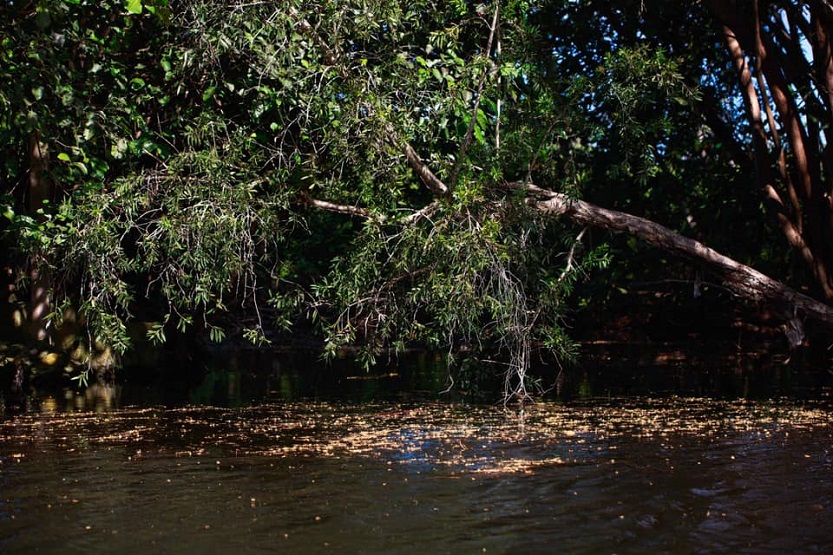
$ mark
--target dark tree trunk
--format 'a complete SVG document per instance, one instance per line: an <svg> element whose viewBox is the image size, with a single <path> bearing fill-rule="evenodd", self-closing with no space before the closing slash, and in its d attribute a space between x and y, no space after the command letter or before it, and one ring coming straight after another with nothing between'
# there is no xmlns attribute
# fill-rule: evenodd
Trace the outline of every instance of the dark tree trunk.
<svg viewBox="0 0 833 555"><path fill-rule="evenodd" d="M54 184L48 173L49 167L46 149L37 133L33 133L30 138L29 151L29 166L28 185L29 201L28 205L29 213L37 219L41 219L40 212L46 205L46 201L51 200L54 192ZM36 340L41 341L47 339L47 316L51 311L50 291L49 286L50 281L47 266L34 254L29 262L30 295L29 318L29 331Z"/></svg>
<svg viewBox="0 0 833 555"><path fill-rule="evenodd" d="M833 197L831 193L833 162L830 142L833 137L833 63L830 41L833 31L830 0L811 0L805 4L788 1L764 2L757 0L711 0L708 5L737 73L748 119L751 126L758 185L763 192L789 244L799 255L813 276L819 297L833 301ZM813 50L812 61L805 52L807 45Z"/></svg>

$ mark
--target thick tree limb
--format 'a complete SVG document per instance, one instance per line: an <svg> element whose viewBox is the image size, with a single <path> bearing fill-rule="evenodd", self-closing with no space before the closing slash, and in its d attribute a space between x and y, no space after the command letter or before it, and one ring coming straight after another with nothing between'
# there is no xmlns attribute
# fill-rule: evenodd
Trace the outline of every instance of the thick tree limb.
<svg viewBox="0 0 833 555"><path fill-rule="evenodd" d="M587 202L570 198L562 194L548 191L537 187L515 183L509 185L515 188L526 188L534 197L528 203L538 210L555 215L564 215L580 225L599 227L615 232L626 233L688 260L707 265L710 270L721 278L724 286L740 298L766 303L787 322L788 328L802 330L804 321L812 320L833 329L833 308L794 290L756 270L719 253L697 241L680 235L655 222L625 213L602 208ZM804 334L787 334L792 342Z"/></svg>
<svg viewBox="0 0 833 555"><path fill-rule="evenodd" d="M813 299L758 271L718 252L695 240L681 235L655 222L633 215L600 207L593 204L523 182L513 182L505 184L509 188L526 192L528 205L541 212L558 216L566 216L579 225L597 227L619 233L625 233L682 258L706 266L709 271L719 277L726 288L739 298L765 303L785 322L788 339L795 347L804 340L804 321L814 321L828 328L833 328L833 307ZM342 205L315 199L304 193L303 198L310 206L329 211L367 219L376 217L364 208ZM437 206L436 201L401 221L406 225L424 217Z"/></svg>

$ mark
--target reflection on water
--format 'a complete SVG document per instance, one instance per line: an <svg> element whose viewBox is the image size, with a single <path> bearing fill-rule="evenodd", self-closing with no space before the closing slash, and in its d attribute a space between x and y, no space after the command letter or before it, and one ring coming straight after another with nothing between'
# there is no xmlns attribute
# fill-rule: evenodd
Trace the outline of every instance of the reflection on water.
<svg viewBox="0 0 833 555"><path fill-rule="evenodd" d="M833 553L833 411L829 406L671 398L565 406L538 403L520 420L492 407L437 404L278 404L241 408L120 409L109 412L18 416L0 424L0 553L65 552L262 553Z"/></svg>

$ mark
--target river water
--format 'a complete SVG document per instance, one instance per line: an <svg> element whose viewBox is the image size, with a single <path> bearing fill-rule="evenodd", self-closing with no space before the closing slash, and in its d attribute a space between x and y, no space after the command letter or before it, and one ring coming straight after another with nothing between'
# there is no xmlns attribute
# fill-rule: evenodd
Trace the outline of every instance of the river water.
<svg viewBox="0 0 833 555"><path fill-rule="evenodd" d="M123 408L94 411L56 412L46 404L40 413L15 416L0 422L0 553L567 553L571 554L678 553L833 553L833 409L829 402L778 400L762 402L675 397L620 399L593 399L567 405L538 403L520 414L495 406L437 403L274 403L238 408L179 407Z"/></svg>

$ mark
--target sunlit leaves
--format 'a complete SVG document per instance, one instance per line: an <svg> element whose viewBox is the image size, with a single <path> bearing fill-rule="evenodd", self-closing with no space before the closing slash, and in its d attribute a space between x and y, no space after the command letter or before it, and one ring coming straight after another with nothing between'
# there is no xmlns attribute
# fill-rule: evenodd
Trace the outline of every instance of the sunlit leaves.
<svg viewBox="0 0 833 555"><path fill-rule="evenodd" d="M130 12L134 14L139 14L142 12L143 8L142 4L142 0L126 0L126 9Z"/></svg>

